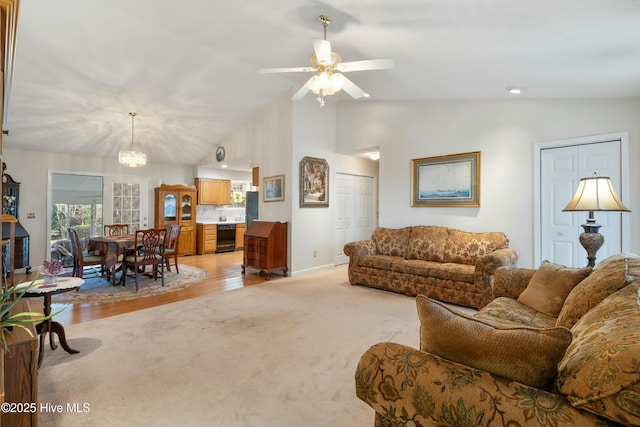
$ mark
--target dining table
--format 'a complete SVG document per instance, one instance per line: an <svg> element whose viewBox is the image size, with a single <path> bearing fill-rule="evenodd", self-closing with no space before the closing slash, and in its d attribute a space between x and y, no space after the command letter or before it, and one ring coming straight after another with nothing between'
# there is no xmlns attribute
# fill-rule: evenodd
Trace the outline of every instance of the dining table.
<svg viewBox="0 0 640 427"><path fill-rule="evenodd" d="M100 252L104 257L104 266L114 286L117 284L116 277L116 272L121 268L118 264L121 255L124 256L127 249L132 249L135 244L135 234L128 234L126 235L100 236L91 237L89 243L90 246L100 247Z"/></svg>

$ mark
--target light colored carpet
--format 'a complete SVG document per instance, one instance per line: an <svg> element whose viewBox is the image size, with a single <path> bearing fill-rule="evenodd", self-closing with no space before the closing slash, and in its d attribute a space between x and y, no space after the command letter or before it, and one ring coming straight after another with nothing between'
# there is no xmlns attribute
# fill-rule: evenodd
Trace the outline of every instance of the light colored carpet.
<svg viewBox="0 0 640 427"><path fill-rule="evenodd" d="M107 302L127 300L176 291L200 282L208 275L207 271L196 267L180 264L179 267L180 273L176 273L175 267L170 271L165 271L165 282L163 287L160 277L156 280L144 275L139 275L139 291L136 290L134 277L127 277L124 287L120 283L120 274L116 275L118 280L116 287L104 277L85 278L85 282L77 292L67 292L52 296L52 302L58 304L91 303Z"/></svg>
<svg viewBox="0 0 640 427"><path fill-rule="evenodd" d="M47 346L39 376L39 401L64 406L62 413L39 413L40 426L292 426L373 426L374 412L355 396L354 373L360 357L369 346L381 341L392 341L418 347L419 327L414 298L388 292L348 284L346 265L327 270L288 278L66 327L67 337L71 347L81 351L72 356L60 348L53 351ZM66 412L67 403L88 403L90 411L85 413Z"/></svg>

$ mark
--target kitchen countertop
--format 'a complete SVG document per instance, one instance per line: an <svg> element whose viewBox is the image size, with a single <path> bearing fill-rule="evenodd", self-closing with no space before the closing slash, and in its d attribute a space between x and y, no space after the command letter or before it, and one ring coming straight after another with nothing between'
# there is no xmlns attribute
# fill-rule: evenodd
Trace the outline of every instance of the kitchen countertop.
<svg viewBox="0 0 640 427"><path fill-rule="evenodd" d="M209 225L226 224L244 224L245 222L246 221L234 220L220 221L216 219L197 219L197 224Z"/></svg>

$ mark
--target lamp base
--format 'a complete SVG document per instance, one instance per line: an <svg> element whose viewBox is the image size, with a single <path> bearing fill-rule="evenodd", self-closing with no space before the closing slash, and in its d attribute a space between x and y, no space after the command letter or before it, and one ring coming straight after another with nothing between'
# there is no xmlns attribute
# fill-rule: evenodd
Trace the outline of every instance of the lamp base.
<svg viewBox="0 0 640 427"><path fill-rule="evenodd" d="M596 224L595 221L587 220L587 223L581 225L585 231L579 235L579 239L580 243L587 252L588 266L593 267L595 266L596 254L603 244L604 242L604 236L599 233L600 225Z"/></svg>

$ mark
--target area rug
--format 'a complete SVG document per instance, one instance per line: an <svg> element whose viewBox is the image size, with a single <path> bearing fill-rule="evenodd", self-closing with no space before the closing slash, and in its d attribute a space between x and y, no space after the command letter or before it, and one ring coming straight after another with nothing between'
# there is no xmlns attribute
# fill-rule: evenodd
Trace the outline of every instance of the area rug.
<svg viewBox="0 0 640 427"><path fill-rule="evenodd" d="M85 283L80 287L79 291L72 291L51 296L53 304L93 303L119 301L145 297L179 290L200 282L208 275L207 271L191 266L179 264L179 275L172 266L172 272L165 271L165 283L163 287L160 278L156 280L143 275L139 275L139 291L136 292L135 281L131 278L127 278L124 287L119 283L115 286L104 278L98 277L85 279Z"/></svg>
<svg viewBox="0 0 640 427"><path fill-rule="evenodd" d="M419 325L414 298L348 283L346 266L341 266L323 271L283 278L239 289L226 291L66 327L66 335L70 346L81 353L70 355L60 348L53 350L47 345L38 378L39 392L38 401L64 408L60 411L42 411L38 414L40 427L59 426L147 426L302 427L306 426L369 427L374 423L374 411L356 397L354 376L357 363L366 349L381 340L419 347Z"/></svg>

